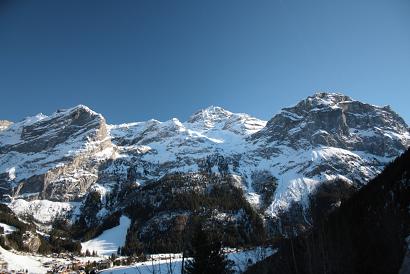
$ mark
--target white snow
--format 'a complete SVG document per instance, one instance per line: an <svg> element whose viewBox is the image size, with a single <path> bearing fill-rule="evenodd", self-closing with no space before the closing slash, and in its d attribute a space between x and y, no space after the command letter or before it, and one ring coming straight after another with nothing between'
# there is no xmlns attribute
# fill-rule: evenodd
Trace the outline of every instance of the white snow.
<svg viewBox="0 0 410 274"><path fill-rule="evenodd" d="M156 120L150 120L146 122L140 122L118 125L112 125L108 126L110 134L113 138L115 144L116 137L131 142L135 139L139 141L130 146L126 146L125 151L129 151L133 147L143 155L143 159L150 162L165 163L171 161L175 161L177 156L182 156L189 155L194 158L202 158L217 151L225 152L227 154L234 152L238 153L246 151L246 144L245 137L260 130L266 125L266 121L260 120L252 117L246 114L234 113L225 110L219 107L211 106L194 114L187 122L182 123L175 118L164 122L160 122ZM197 170L185 170L193 172ZM145 145L148 141L149 145Z"/></svg>
<svg viewBox="0 0 410 274"><path fill-rule="evenodd" d="M0 222L0 227L3 227L4 231L5 236L6 235L10 234L15 231L18 230L13 226L11 226L7 224L1 223Z"/></svg>
<svg viewBox="0 0 410 274"><path fill-rule="evenodd" d="M10 251L8 251L4 249L0 246L0 257L5 261L8 263L8 269L11 270L17 270L15 271L21 270L26 271L24 270L29 270L29 273L46 273L47 269L42 266L42 263L40 257L33 256L27 255L20 255Z"/></svg>
<svg viewBox="0 0 410 274"><path fill-rule="evenodd" d="M299 115L297 115L297 114L286 110L282 110L281 115L290 119L294 121L298 121L303 119L303 117Z"/></svg>
<svg viewBox="0 0 410 274"><path fill-rule="evenodd" d="M271 216L278 216L279 213L286 211L293 202L300 202L305 209L309 206L308 198L310 194L321 182L339 178L349 182L354 179L359 180L364 180L363 174L369 178L376 175L380 171L371 167L375 158L363 153L358 153L339 148L322 146L316 148L296 151L286 147L281 147L281 153L277 157L259 162L259 168L268 170L279 179L272 204L267 208L266 213ZM351 172L347 175L331 173L321 173L315 176L306 176L305 173L309 172L319 164L328 164L343 163ZM389 159L378 157L381 163L387 163ZM277 165L271 165L273 161Z"/></svg>
<svg viewBox="0 0 410 274"><path fill-rule="evenodd" d="M5 171L9 174L8 176L9 178L7 179L12 180L14 180L16 177L15 167L12 167L7 170Z"/></svg>
<svg viewBox="0 0 410 274"><path fill-rule="evenodd" d="M46 200L38 200L28 201L21 199L17 199L8 204L9 208L17 215L24 218L27 215L34 218L35 221L41 224L50 225L57 217L67 217L76 211L80 204L75 202L57 202Z"/></svg>
<svg viewBox="0 0 410 274"><path fill-rule="evenodd" d="M121 266L108 269L101 271L102 274L131 274L137 273L141 274L164 273L180 273L182 264L182 254L161 254L161 256L153 256L151 261L142 262L129 266ZM238 251L233 249L226 250L227 258L235 263L233 268L236 273L242 273L251 265L256 263L277 252L269 248L263 248L259 247L248 250L242 250ZM185 259L190 261L190 258Z"/></svg>
<svg viewBox="0 0 410 274"><path fill-rule="evenodd" d="M85 253L87 249L91 252L96 251L98 255L111 255L112 253L116 254L119 246L120 247L124 246L127 230L131 224L131 220L125 216L121 216L119 225L113 228L109 229L105 231L99 236L91 240L82 243L82 252Z"/></svg>

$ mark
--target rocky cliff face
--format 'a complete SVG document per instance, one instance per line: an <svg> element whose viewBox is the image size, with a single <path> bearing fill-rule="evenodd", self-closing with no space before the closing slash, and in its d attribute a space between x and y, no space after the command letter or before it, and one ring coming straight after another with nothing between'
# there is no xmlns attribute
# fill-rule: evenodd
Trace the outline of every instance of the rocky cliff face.
<svg viewBox="0 0 410 274"><path fill-rule="evenodd" d="M68 110L61 110L48 117L41 114L24 120L11 126L0 134L0 182L2 194L14 197L21 197L33 199L70 200L81 197L97 179L98 164L108 158L114 151L108 135L104 118L100 115L83 106L78 106Z"/></svg>
<svg viewBox="0 0 410 274"><path fill-rule="evenodd" d="M0 187L2 194L13 197L12 208L17 198L30 199L46 199L56 201L83 201L83 197L89 193L98 192L101 196L98 216L103 216L123 205L123 190L130 187L139 187L174 173L232 176L245 194L247 200L267 219L272 220L275 231L280 231L284 225L280 220L289 219L289 223L302 223L309 226L309 203L311 194L322 183L340 179L353 186L360 188L366 181L379 173L386 164L410 145L410 136L406 122L388 107L380 107L356 101L345 95L332 93L317 93L289 108L285 108L268 122L243 114L233 113L218 107L210 107L194 114L184 123L175 118L165 122L155 120L117 125L106 125L104 117L83 106L57 112L49 117L38 115L12 125L0 133ZM74 212L82 204L71 205Z"/></svg>
<svg viewBox="0 0 410 274"><path fill-rule="evenodd" d="M262 155L277 164L268 170L278 170L272 173L282 181L279 186L272 203L268 211L276 216L295 202L302 204L305 209L308 205L307 196L321 182L330 181L338 178L359 186L379 173L385 164L405 150L409 145L410 136L406 122L388 107L380 107L356 101L345 95L333 93L316 93L292 107L285 108L271 119L263 129L248 138L257 147L255 155Z"/></svg>
<svg viewBox="0 0 410 274"><path fill-rule="evenodd" d="M264 139L268 141L286 145L296 149L321 146L335 147L352 151L361 151L379 156L389 157L396 156L409 145L408 136L408 129L404 120L388 107L379 107L353 100L347 96L339 94L318 93L300 102L296 106L284 109L277 115L270 120L265 128L253 136L254 139Z"/></svg>

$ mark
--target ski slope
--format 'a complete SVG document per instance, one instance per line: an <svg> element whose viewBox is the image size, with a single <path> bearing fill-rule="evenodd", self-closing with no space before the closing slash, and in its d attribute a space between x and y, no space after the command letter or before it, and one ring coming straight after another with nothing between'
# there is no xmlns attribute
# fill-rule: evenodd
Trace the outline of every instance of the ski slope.
<svg viewBox="0 0 410 274"><path fill-rule="evenodd" d="M125 216L121 216L119 225L113 228L109 229L105 231L99 236L91 240L82 243L82 252L85 253L87 249L90 252L96 251L98 255L105 255L109 256L113 253L116 254L119 246L120 247L124 246L127 230L131 224L131 220Z"/></svg>

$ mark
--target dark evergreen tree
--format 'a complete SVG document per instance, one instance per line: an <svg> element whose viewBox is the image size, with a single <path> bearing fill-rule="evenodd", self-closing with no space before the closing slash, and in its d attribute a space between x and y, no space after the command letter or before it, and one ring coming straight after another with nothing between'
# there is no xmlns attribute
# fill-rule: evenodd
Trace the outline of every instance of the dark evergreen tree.
<svg viewBox="0 0 410 274"><path fill-rule="evenodd" d="M192 240L191 247L192 245L192 260L188 261L185 269L185 273L190 274L206 274L210 273L217 274L229 274L233 273L232 266L233 266L233 262L227 259L223 252L222 245L221 241L218 240L209 236L202 227L198 227L198 228Z"/></svg>

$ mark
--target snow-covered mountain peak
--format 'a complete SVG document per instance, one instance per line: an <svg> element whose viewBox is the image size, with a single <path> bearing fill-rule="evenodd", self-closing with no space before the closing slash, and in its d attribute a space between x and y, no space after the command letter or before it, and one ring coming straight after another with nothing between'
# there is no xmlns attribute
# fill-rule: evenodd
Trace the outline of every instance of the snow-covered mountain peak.
<svg viewBox="0 0 410 274"><path fill-rule="evenodd" d="M338 104L339 103L353 101L350 97L345 95L341 93L331 92L318 92L313 95L308 97L304 100L299 103L300 104L309 104L313 107L328 106L334 106Z"/></svg>
<svg viewBox="0 0 410 274"><path fill-rule="evenodd" d="M6 120L0 120L0 131L2 131L6 129L13 124L13 122Z"/></svg>
<svg viewBox="0 0 410 274"><path fill-rule="evenodd" d="M217 106L211 106L195 113L190 117L186 123L186 126L191 129L196 130L200 132L215 131L229 131L235 134L246 136L252 134L260 130L266 125L266 121L261 120L244 113L234 113Z"/></svg>
<svg viewBox="0 0 410 274"><path fill-rule="evenodd" d="M336 93L317 93L301 101L292 107L285 108L268 122L266 128L255 134L253 138L262 139L271 143L287 145L296 148L303 148L321 146L329 146L352 150L365 151L376 155L387 156L397 155L410 145L410 138L407 125L402 118L389 108L372 105L354 100L347 96Z"/></svg>
<svg viewBox="0 0 410 274"><path fill-rule="evenodd" d="M41 114L26 118L22 121L12 125L5 130L0 132L0 151L2 155L0 159L0 183L9 182L1 188L7 192L12 189L12 195L22 195L33 192L42 197L62 198L66 193L71 193L73 198L78 195L95 180L93 168L97 168L96 163L111 157L113 150L107 131L104 117L85 106L80 105L73 108L57 111L49 116ZM76 181L80 173L83 181L72 188L66 188L61 182L66 181ZM9 170L14 170L11 177ZM60 185L61 189L56 185Z"/></svg>
<svg viewBox="0 0 410 274"><path fill-rule="evenodd" d="M168 124L169 124L174 127L180 128L184 128L184 126L180 121L178 118L172 118L172 119L166 122L163 123Z"/></svg>
<svg viewBox="0 0 410 274"><path fill-rule="evenodd" d="M97 119L105 123L105 118L100 114L94 111L85 105L79 104L79 105L66 109L59 109L48 118L52 119L58 117L71 117L68 119L79 119L79 117L85 118L88 119Z"/></svg>
<svg viewBox="0 0 410 274"><path fill-rule="evenodd" d="M222 108L217 106L210 106L206 108L196 112L188 119L187 123L196 124L203 126L203 127L208 129L214 127L215 124L226 121L229 117L231 117L233 113Z"/></svg>
<svg viewBox="0 0 410 274"><path fill-rule="evenodd" d="M203 109L197 111L191 116L193 117L199 115L199 114L204 117L221 116L229 116L233 113L223 108L218 106L211 105Z"/></svg>
<svg viewBox="0 0 410 274"><path fill-rule="evenodd" d="M81 104L80 104L73 107L66 109L60 109L55 112L58 113L64 113L81 112L86 112L91 114L92 115L99 115L98 113L92 110L92 109L85 105Z"/></svg>

